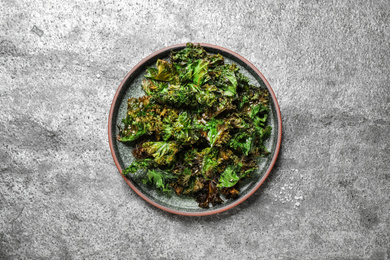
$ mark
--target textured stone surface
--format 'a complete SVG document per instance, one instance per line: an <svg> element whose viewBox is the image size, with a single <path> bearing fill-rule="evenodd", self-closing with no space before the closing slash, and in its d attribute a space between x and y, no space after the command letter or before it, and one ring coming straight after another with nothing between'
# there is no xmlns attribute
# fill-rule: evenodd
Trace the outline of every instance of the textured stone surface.
<svg viewBox="0 0 390 260"><path fill-rule="evenodd" d="M390 129L390 1L241 1L108 1L24 1L2 0L0 7L0 259L390 259L390 253ZM143 58L162 47L190 41L215 44L235 51L248 59L265 75L276 93L283 118L283 141L279 160L269 179L252 197L238 207L218 215L196 218L168 214L147 204L132 191L118 173L109 151L107 133L108 112L117 87L127 72Z"/></svg>

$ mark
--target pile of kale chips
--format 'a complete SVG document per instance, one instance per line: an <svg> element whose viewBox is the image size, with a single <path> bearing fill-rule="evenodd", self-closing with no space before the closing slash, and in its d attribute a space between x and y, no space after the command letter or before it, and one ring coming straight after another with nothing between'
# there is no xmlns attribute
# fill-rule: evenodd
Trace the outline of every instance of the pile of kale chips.
<svg viewBox="0 0 390 260"><path fill-rule="evenodd" d="M239 68L234 64L225 64L223 56L219 54L209 54L201 46L188 43L185 49L175 52L171 52L169 61L158 59L156 66L147 69L141 86L147 95L137 98L129 98L127 116L122 121L123 125L119 127L118 141L127 142L134 146L133 153L136 160L122 172L126 176L135 173L142 174L144 184L149 184L164 192L169 192L173 190L176 194L193 196L202 208L208 208L210 204L214 206L223 202L221 194L227 199L239 196L239 181L249 176L257 167L259 157L269 154L263 142L271 134L271 127L266 125L269 108L269 94L267 90L249 84L249 79L239 72Z"/></svg>

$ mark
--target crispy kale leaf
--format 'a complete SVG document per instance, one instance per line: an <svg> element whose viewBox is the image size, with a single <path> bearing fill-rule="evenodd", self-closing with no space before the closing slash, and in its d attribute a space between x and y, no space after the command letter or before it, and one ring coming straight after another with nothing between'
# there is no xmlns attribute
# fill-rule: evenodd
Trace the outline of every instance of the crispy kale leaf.
<svg viewBox="0 0 390 260"><path fill-rule="evenodd" d="M127 175L130 173L135 173L140 169L146 169L150 166L153 165L153 160L151 159L141 159L135 161L122 172L123 175Z"/></svg>
<svg viewBox="0 0 390 260"><path fill-rule="evenodd" d="M221 119L217 119L213 118L209 120L203 128L205 130L207 134L206 138L209 143L211 147L216 146L221 146L226 143L227 143L230 138L229 129L230 127L228 123Z"/></svg>
<svg viewBox="0 0 390 260"><path fill-rule="evenodd" d="M148 68L144 76L141 86L145 93L142 97L129 99L127 114L119 128L118 141L134 144L133 155L137 159L122 172L129 177L136 173L142 176L145 185L151 185L164 192L173 190L176 194L193 196L202 208L223 203L222 195L227 199L237 197L239 193L239 184L242 179L247 178L256 170L259 158L268 154L264 142L271 134L272 127L267 124L269 113L269 95L266 89L252 85L236 64L225 63L223 55L208 53L199 45L189 43L184 49L171 52L169 60L158 59L155 67Z"/></svg>
<svg viewBox="0 0 390 260"><path fill-rule="evenodd" d="M164 60L158 59L156 64L157 68L158 69L152 68L148 68L145 78L148 78L153 80L162 81L166 81L170 82L175 80L177 78L177 74L175 72L174 68L171 63L168 62Z"/></svg>
<svg viewBox="0 0 390 260"><path fill-rule="evenodd" d="M175 154L179 151L179 147L177 143L172 141L170 142L166 142L161 141L157 142L147 142L143 143L143 148L145 149L146 153L152 157L153 157L155 162L160 165L164 165L169 164L175 160Z"/></svg>
<svg viewBox="0 0 390 260"><path fill-rule="evenodd" d="M223 188L229 188L233 186L240 180L240 176L238 174L237 176L236 170L234 166L231 165L227 167L221 175L219 180L219 184L216 186Z"/></svg>
<svg viewBox="0 0 390 260"><path fill-rule="evenodd" d="M254 143L256 139L253 133L241 131L236 133L236 135L231 138L228 144L230 147L247 156L252 152L254 145Z"/></svg>
<svg viewBox="0 0 390 260"><path fill-rule="evenodd" d="M149 183L153 184L156 188L160 189L165 192L169 192L171 191L170 187L170 183L178 177L168 172L160 170L161 169L152 169L147 171L146 178L144 178L143 183L145 184Z"/></svg>

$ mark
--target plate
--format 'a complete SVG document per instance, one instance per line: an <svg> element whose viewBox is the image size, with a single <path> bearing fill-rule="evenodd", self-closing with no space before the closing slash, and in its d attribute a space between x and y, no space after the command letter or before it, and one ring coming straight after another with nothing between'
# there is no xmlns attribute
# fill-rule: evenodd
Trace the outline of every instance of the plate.
<svg viewBox="0 0 390 260"><path fill-rule="evenodd" d="M207 52L215 54L220 53L225 59L225 63L234 63L240 67L240 72L249 78L251 84L267 88L271 97L268 124L272 126L272 132L270 137L265 144L270 154L262 158L258 169L251 177L244 180L240 185L240 194L237 198L225 200L224 198L224 203L207 209L200 208L194 198L182 196L178 196L173 193L169 195L164 194L144 184L134 175L129 178L122 176L132 190L149 203L161 209L175 214L193 216L199 216L210 215L222 212L237 206L251 196L263 183L270 173L276 161L280 149L282 133L282 124L279 106L275 95L269 83L259 70L247 60L236 53L225 48L209 44L199 43ZM186 44L184 43L164 48L151 54L136 65L125 77L120 84L113 99L109 114L108 131L109 145L115 163L120 173L134 160L131 147L117 140L118 130L117 125L121 124L121 119L126 116L128 98L141 96L145 94L140 86L147 67L154 66L158 59L168 59L171 50L177 51L185 48Z"/></svg>

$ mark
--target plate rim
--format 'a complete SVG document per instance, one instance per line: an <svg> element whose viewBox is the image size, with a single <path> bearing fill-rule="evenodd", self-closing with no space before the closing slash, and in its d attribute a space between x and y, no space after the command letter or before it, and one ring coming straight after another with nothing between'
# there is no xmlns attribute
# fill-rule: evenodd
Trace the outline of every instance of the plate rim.
<svg viewBox="0 0 390 260"><path fill-rule="evenodd" d="M118 100L119 95L124 87L125 84L132 74L151 59L169 50L185 47L187 43L182 43L166 47L156 51L144 58L129 71L121 82L115 94L110 107L108 122L108 138L110 150L115 164L120 174L133 191L150 204L167 212L179 215L190 216L203 216L217 214L228 210L242 203L256 192L268 177L274 166L278 157L281 145L282 135L282 124L280 108L274 92L269 83L261 72L250 62L245 58L233 51L216 45L205 43L197 43L193 42L194 46L198 44L203 47L209 48L224 52L229 54L240 60L253 70L263 81L270 94L275 107L278 127L277 141L274 155L265 173L253 188L246 194L235 201L221 208L198 212L189 212L173 209L162 205L153 200L150 199L139 190L135 186L131 181L122 174L123 169L121 167L115 152L113 136L113 127L112 120L114 116L115 107Z"/></svg>

